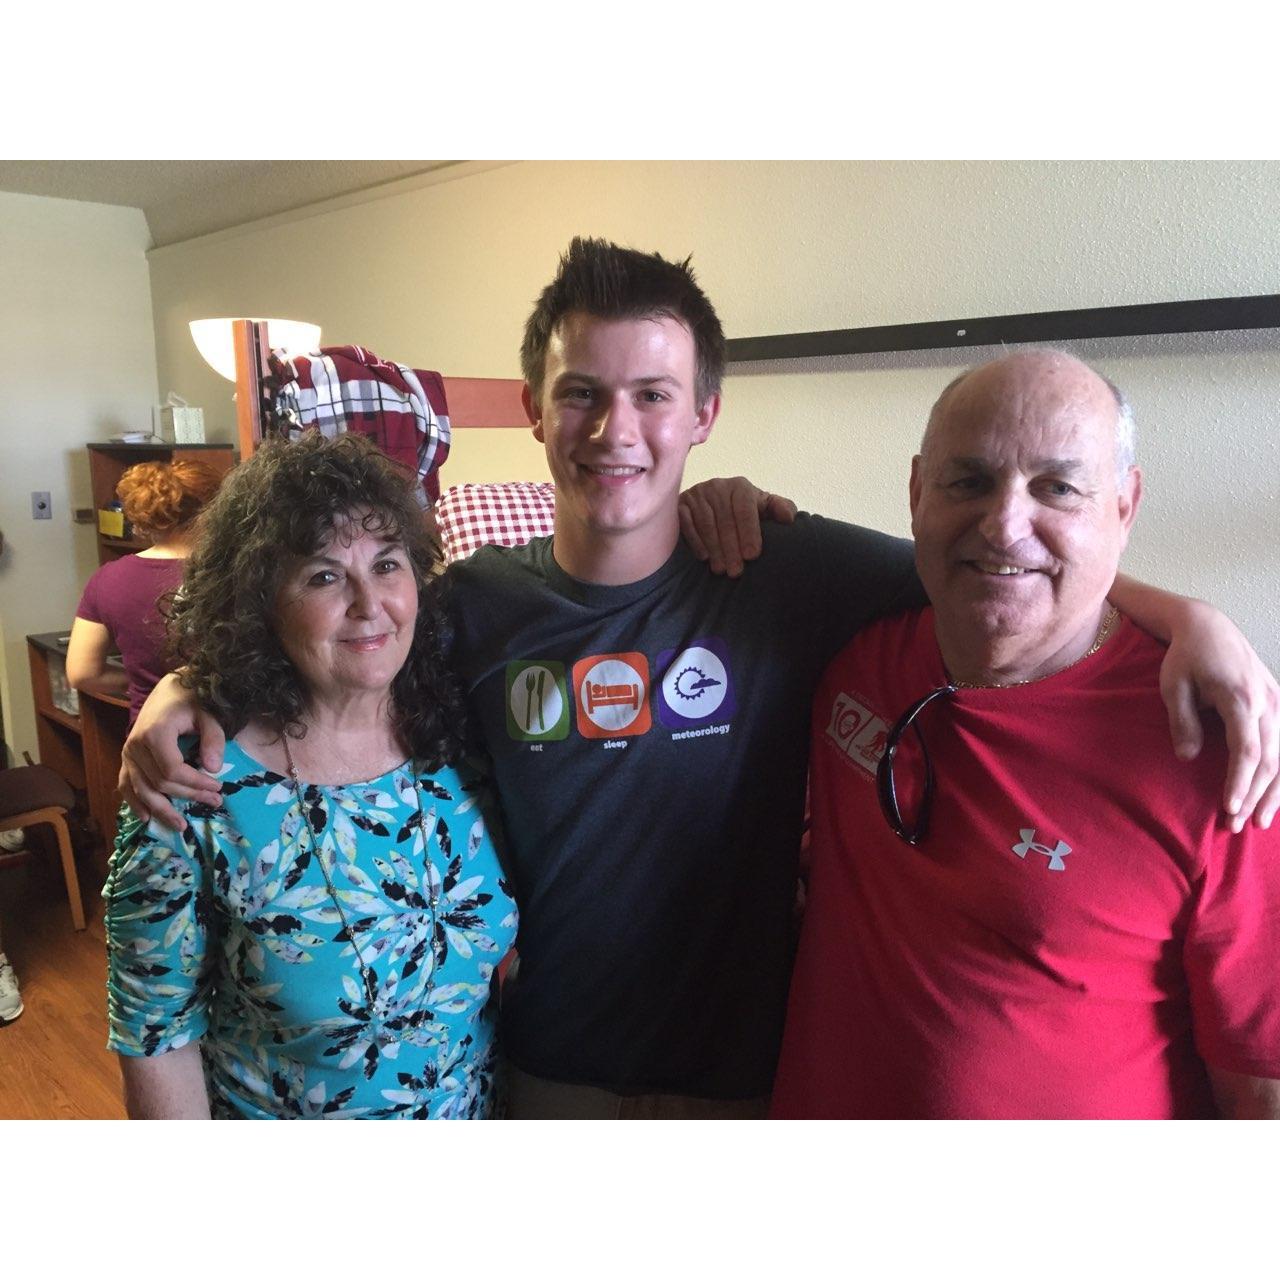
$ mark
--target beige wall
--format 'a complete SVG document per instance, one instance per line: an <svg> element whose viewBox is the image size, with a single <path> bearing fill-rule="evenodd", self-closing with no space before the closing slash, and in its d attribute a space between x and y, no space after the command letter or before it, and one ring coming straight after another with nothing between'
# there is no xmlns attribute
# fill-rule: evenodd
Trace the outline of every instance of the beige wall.
<svg viewBox="0 0 1280 1280"><path fill-rule="evenodd" d="M126 427L148 428L156 390L156 365L146 253L150 238L141 211L0 192L0 521L6 544L0 559L0 628L3 634L5 737L14 751L37 751L24 635L69 628L82 584L97 563L93 528L71 524L71 508L91 505L86 444ZM30 492L51 491L53 516L48 522L31 520Z"/></svg>
<svg viewBox="0 0 1280 1280"><path fill-rule="evenodd" d="M1280 288L1280 240L1274 235L1274 210L1280 206L1280 165L1192 163L528 163L498 167L434 185L410 185L382 198L158 250L150 256L161 384L204 406L214 433L232 435L230 388L202 367L185 329L188 319L219 314L287 315L322 323L325 343L357 341L389 357L465 376L516 376L521 322L573 233L602 235L676 256L689 253L731 336L1149 301L1272 292ZM1280 448L1273 407L1280 398L1280 338L1266 334L1112 340L1075 346L1129 391L1137 412L1148 495L1126 566L1160 584L1211 597L1240 619L1271 665L1280 669L1276 517ZM742 472L814 509L905 533L907 469L928 404L958 368L991 352L974 349L738 367L727 381L726 408L713 439L690 460L690 478ZM460 432L445 480L545 476L538 447L520 432Z"/></svg>

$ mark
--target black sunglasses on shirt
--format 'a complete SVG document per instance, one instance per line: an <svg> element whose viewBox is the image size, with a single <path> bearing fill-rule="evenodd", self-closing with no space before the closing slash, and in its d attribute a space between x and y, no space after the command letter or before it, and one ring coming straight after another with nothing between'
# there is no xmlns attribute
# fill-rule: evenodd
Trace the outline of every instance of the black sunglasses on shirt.
<svg viewBox="0 0 1280 1280"><path fill-rule="evenodd" d="M907 708L891 730L876 773L877 791L882 811L891 829L902 841L915 846L927 835L931 807L935 788L934 772L925 741L915 720L924 709L938 698L957 692L954 684L946 684L930 691ZM909 824L902 813L894 777L894 765L901 739L909 727L914 730L924 760L924 785L914 822Z"/></svg>

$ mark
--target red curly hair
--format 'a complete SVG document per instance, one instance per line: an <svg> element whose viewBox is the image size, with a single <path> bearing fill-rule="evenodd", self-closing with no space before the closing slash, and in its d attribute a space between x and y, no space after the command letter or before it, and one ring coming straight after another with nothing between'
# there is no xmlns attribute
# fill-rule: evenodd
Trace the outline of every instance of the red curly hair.
<svg viewBox="0 0 1280 1280"><path fill-rule="evenodd" d="M130 467L122 476L116 488L126 520L137 529L149 534L165 534L190 523L218 489L222 475L206 464L195 460L180 459L171 463L147 462Z"/></svg>

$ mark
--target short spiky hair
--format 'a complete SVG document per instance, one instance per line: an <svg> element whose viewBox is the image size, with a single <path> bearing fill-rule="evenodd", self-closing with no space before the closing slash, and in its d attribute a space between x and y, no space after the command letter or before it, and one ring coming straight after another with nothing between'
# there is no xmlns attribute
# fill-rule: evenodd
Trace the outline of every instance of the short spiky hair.
<svg viewBox="0 0 1280 1280"><path fill-rule="evenodd" d="M521 350L522 373L537 402L541 400L547 352L553 333L566 315L578 311L604 320L668 317L687 326L694 340L696 360L696 399L699 410L720 390L725 364L725 342L721 324L710 302L697 283L688 258L678 263L601 240L576 237L562 256L556 276L544 290L526 324Z"/></svg>

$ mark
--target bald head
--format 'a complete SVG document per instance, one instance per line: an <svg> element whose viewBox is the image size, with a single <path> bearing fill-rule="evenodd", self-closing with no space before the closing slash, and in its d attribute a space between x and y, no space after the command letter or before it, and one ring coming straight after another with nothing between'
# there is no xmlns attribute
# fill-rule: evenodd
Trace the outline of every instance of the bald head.
<svg viewBox="0 0 1280 1280"><path fill-rule="evenodd" d="M1018 352L966 370L945 387L933 405L919 451L923 458L928 455L940 427L957 395L976 409L984 402L991 408L1011 395L1026 403L1029 411L1090 409L1113 418L1114 450L1117 484L1135 463L1135 426L1129 402L1119 388L1080 360L1062 351L1037 349Z"/></svg>
<svg viewBox="0 0 1280 1280"><path fill-rule="evenodd" d="M1023 351L972 369L946 389L935 406L910 483L918 571L935 609L935 625L949 672L958 678L1000 683L1039 678L1084 654L1099 628L1106 598L1138 506L1142 483L1137 467L1116 464L1125 452L1122 421L1128 418L1112 385L1080 361L1057 351Z"/></svg>

